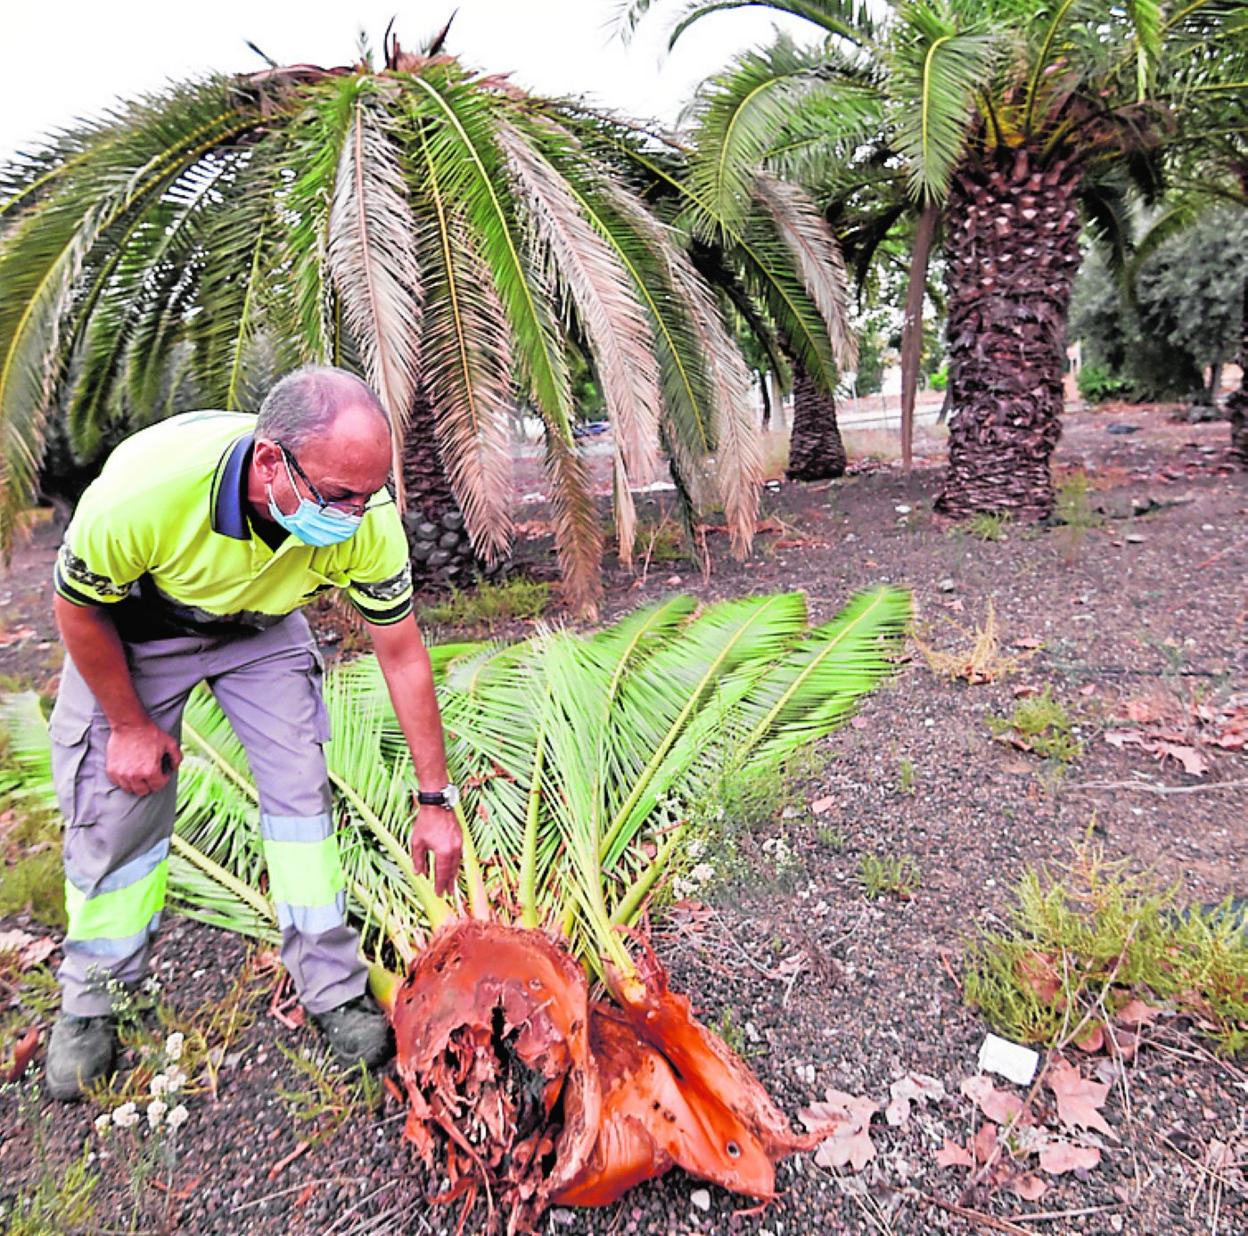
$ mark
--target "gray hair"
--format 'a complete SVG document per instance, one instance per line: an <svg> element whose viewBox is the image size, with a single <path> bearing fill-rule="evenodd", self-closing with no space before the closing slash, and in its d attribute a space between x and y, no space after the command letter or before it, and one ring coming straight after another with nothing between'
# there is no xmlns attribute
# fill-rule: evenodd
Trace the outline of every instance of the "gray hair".
<svg viewBox="0 0 1248 1236"><path fill-rule="evenodd" d="M328 366L307 366L285 376L270 389L260 408L255 431L257 435L280 442L294 451L327 432L343 407L349 404L366 407L376 412L390 432L389 417L372 388L356 375L344 369Z"/></svg>

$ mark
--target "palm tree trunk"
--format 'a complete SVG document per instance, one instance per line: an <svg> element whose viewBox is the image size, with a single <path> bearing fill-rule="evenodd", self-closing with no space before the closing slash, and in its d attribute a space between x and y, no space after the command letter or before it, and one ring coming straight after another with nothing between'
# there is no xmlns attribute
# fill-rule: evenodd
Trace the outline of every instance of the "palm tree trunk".
<svg viewBox="0 0 1248 1236"><path fill-rule="evenodd" d="M1055 502L1049 461L1061 433L1065 321L1079 258L1080 219L1074 202L1083 171L1078 161L1062 160L1034 171L1027 149L1000 155L991 166L963 166L954 176L946 209L949 379L956 396L950 422L949 465L936 509L960 517L979 511L1005 512L1022 521L1049 517Z"/></svg>
<svg viewBox="0 0 1248 1236"><path fill-rule="evenodd" d="M1231 454L1244 469L1248 469L1248 279L1245 279L1243 290L1243 313L1239 359L1241 370L1240 386L1227 397L1226 405L1231 427Z"/></svg>
<svg viewBox="0 0 1248 1236"><path fill-rule="evenodd" d="M418 588L424 583L447 583L471 578L478 564L460 511L442 463L435 432L432 406L423 390L418 389L414 400L406 440L403 446L403 472L405 507L402 515L409 542L415 581Z"/></svg>
<svg viewBox="0 0 1248 1236"><path fill-rule="evenodd" d="M789 461L786 473L788 479L810 481L839 477L845 473L847 458L837 422L835 399L818 388L812 378L794 362L793 407Z"/></svg>

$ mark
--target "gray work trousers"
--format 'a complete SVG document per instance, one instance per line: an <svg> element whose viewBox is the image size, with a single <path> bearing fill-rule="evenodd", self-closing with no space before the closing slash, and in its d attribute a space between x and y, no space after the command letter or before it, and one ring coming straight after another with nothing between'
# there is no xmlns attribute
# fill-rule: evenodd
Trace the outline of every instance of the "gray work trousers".
<svg viewBox="0 0 1248 1236"><path fill-rule="evenodd" d="M359 955L357 934L348 924L322 744L331 736L322 692L322 666L306 621L298 612L265 630L239 637L186 637L125 644L127 658L138 696L156 725L180 739L183 708L194 685L206 682L245 748L260 801L260 833L282 937L281 956L309 1013L322 1013L364 992L368 968ZM159 792L135 797L111 782L105 770L109 723L84 680L67 657L51 723L53 777L66 826L64 850L68 928L60 977L63 1011L87 1017L110 1011L109 979L129 987L143 977L163 904L176 802L176 773Z"/></svg>

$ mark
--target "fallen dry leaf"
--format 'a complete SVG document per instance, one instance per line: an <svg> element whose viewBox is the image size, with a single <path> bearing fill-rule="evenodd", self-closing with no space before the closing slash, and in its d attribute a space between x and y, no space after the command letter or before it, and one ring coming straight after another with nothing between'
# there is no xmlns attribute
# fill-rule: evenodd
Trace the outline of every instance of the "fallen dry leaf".
<svg viewBox="0 0 1248 1236"><path fill-rule="evenodd" d="M1059 1119L1070 1128L1095 1129L1113 1137L1114 1133L1101 1114L1110 1087L1083 1077L1078 1068L1060 1060L1050 1066L1048 1084L1056 1098Z"/></svg>
<svg viewBox="0 0 1248 1236"><path fill-rule="evenodd" d="M1105 731L1103 737L1106 742L1118 749L1122 749L1129 745L1133 745L1145 747L1150 746L1142 733L1136 731L1116 729Z"/></svg>
<svg viewBox="0 0 1248 1236"><path fill-rule="evenodd" d="M1132 1027L1143 1025L1149 1025L1162 1013L1161 1009L1150 1005L1137 998L1133 998L1115 1013L1115 1020L1124 1025Z"/></svg>
<svg viewBox="0 0 1248 1236"><path fill-rule="evenodd" d="M1020 981L1032 991L1040 1002L1047 1004L1053 1003L1061 990L1061 980L1052 960L1044 954L1031 950L1021 958L1016 968L1017 975Z"/></svg>
<svg viewBox="0 0 1248 1236"><path fill-rule="evenodd" d="M1192 776L1203 776L1209 769L1208 759L1196 748L1171 742L1159 742L1154 749L1160 759L1173 758L1183 766L1185 772Z"/></svg>
<svg viewBox="0 0 1248 1236"><path fill-rule="evenodd" d="M817 799L811 802L810 807L813 814L818 815L825 814L835 806L835 800L833 796L826 796Z"/></svg>
<svg viewBox="0 0 1248 1236"><path fill-rule="evenodd" d="M1048 1184L1035 1174L1025 1174L1013 1178L1008 1182L1006 1187L1017 1196L1028 1201L1036 1201L1048 1188Z"/></svg>
<svg viewBox="0 0 1248 1236"><path fill-rule="evenodd" d="M5 1076L7 1082L12 1083L18 1081L23 1075L38 1047L40 1039L38 1027L32 1026L25 1033L16 1045L13 1054L13 1063Z"/></svg>
<svg viewBox="0 0 1248 1236"><path fill-rule="evenodd" d="M1099 1164L1101 1156L1100 1151L1094 1147L1082 1146L1068 1140L1052 1140L1040 1150L1039 1163L1041 1170L1053 1175L1080 1170L1090 1170Z"/></svg>
<svg viewBox="0 0 1248 1236"><path fill-rule="evenodd" d="M1162 711L1153 700L1146 698L1135 698L1127 701L1123 711L1126 718L1134 722L1146 724L1159 720L1162 715Z"/></svg>
<svg viewBox="0 0 1248 1236"><path fill-rule="evenodd" d="M816 1150L815 1161L820 1166L834 1168L849 1165L855 1171L861 1171L869 1161L875 1157L876 1151L868 1133L871 1117L878 1109L878 1105L865 1097L854 1096L834 1089L828 1089L824 1102L817 1102L798 1114L809 1132L831 1127L831 1134L822 1141Z"/></svg>
<svg viewBox="0 0 1248 1236"><path fill-rule="evenodd" d="M904 1126L908 1120L912 1103L928 1101L939 1102L946 1097L945 1087L939 1079L918 1073L907 1073L890 1085L890 1101L885 1110L885 1119L892 1127Z"/></svg>
<svg viewBox="0 0 1248 1236"><path fill-rule="evenodd" d="M971 1153L959 1143L945 1136L943 1146L936 1152L935 1159L936 1164L941 1167L973 1167L975 1160Z"/></svg>
<svg viewBox="0 0 1248 1236"><path fill-rule="evenodd" d="M1023 1108L1022 1100L1016 1095L1003 1090L998 1090L985 1075L981 1074L965 1079L961 1084L961 1093L973 1101L988 1120L1004 1125L1016 1116Z"/></svg>
<svg viewBox="0 0 1248 1236"><path fill-rule="evenodd" d="M991 1122L985 1121L981 1126L971 1144L971 1149L976 1159L981 1163L988 1162L997 1146L997 1126Z"/></svg>
<svg viewBox="0 0 1248 1236"><path fill-rule="evenodd" d="M18 968L23 971L31 969L44 961L56 951L57 947L55 940L47 937L37 937L20 930L0 931L0 954L11 954L15 957Z"/></svg>
<svg viewBox="0 0 1248 1236"><path fill-rule="evenodd" d="M1091 1054L1102 1050L1105 1045L1105 1035L1103 1026L1098 1022L1093 1022L1078 1039L1074 1040L1075 1046L1085 1052Z"/></svg>
<svg viewBox="0 0 1248 1236"><path fill-rule="evenodd" d="M36 635L36 629L30 626L20 626L7 630L0 631L0 648L8 647Z"/></svg>

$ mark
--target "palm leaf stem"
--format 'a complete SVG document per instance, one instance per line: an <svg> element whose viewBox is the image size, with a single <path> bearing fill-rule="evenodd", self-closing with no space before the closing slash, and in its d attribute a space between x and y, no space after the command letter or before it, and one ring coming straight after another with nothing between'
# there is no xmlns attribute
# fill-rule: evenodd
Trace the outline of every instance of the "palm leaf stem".
<svg viewBox="0 0 1248 1236"><path fill-rule="evenodd" d="M173 850L252 908L267 921L276 925L276 915L269 901L264 896L221 866L184 838L175 832L171 839L171 846Z"/></svg>
<svg viewBox="0 0 1248 1236"><path fill-rule="evenodd" d="M397 840L354 788L340 775L331 771L328 776L335 787L350 804L360 818L399 867L411 879L414 891L431 925L436 928L453 916L448 903L436 893L427 875L416 873L410 854Z"/></svg>
<svg viewBox="0 0 1248 1236"><path fill-rule="evenodd" d="M523 926L535 929L539 924L536 889L537 849L538 832L542 797L541 784L544 761L545 729L543 724L538 731L534 753L534 759L528 795L520 865L519 896Z"/></svg>
<svg viewBox="0 0 1248 1236"><path fill-rule="evenodd" d="M611 922L616 925L631 926L644 901L656 882L665 872L676 848L683 838L687 825L682 823L676 826L658 852L617 903L614 911L611 915Z"/></svg>

